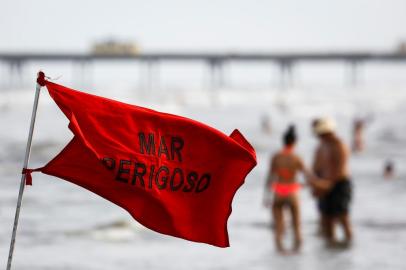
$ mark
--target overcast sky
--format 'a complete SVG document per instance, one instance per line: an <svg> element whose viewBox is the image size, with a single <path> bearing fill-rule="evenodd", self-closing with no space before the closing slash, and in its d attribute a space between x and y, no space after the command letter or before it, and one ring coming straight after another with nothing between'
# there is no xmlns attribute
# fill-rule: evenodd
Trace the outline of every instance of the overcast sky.
<svg viewBox="0 0 406 270"><path fill-rule="evenodd" d="M382 50L393 49L400 40L406 40L406 0L237 0L147 0L143 1L135 0L67 0L63 1L53 0L0 0L0 51L22 51L26 50L47 51L88 51L92 42L111 37L122 39L137 40L144 51L163 50L226 50L241 51L260 50L264 51L275 50L361 49Z"/></svg>

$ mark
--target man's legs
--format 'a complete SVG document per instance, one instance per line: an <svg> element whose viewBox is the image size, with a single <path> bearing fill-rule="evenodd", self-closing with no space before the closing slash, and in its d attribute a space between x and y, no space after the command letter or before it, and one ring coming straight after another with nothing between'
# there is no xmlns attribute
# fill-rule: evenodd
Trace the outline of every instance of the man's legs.
<svg viewBox="0 0 406 270"><path fill-rule="evenodd" d="M335 228L334 228L336 221L334 217L335 216L328 216L324 215L325 223L325 233L326 239L328 244L333 245L336 243L335 232Z"/></svg>
<svg viewBox="0 0 406 270"><path fill-rule="evenodd" d="M349 215L350 214L346 213L339 216L338 219L340 223L343 228L345 236L345 242L346 244L350 244L352 240L353 235L352 232L352 228Z"/></svg>

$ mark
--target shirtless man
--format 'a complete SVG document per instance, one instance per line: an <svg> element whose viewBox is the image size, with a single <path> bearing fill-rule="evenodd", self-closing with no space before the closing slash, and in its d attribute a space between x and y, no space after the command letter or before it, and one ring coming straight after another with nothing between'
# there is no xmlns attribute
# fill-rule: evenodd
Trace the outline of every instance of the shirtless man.
<svg viewBox="0 0 406 270"><path fill-rule="evenodd" d="M272 212L275 225L274 229L275 233L275 243L279 252L284 252L285 250L282 244L282 238L284 231L283 211L287 207L291 212L294 231L294 250L298 251L301 246L302 240L300 224L300 212L298 192L300 188L300 184L296 180L296 176L297 172L303 172L306 176L310 173L305 168L301 159L301 158L294 153L294 148L296 140L296 135L294 126L290 126L286 133L283 135L284 148L272 158L270 166L270 172L268 175L266 183L266 191L270 191L274 192L274 198L272 204Z"/></svg>
<svg viewBox="0 0 406 270"><path fill-rule="evenodd" d="M352 237L352 231L350 223L349 210L349 206L352 195L352 185L349 178L348 163L349 152L347 148L339 138L335 134L335 123L326 117L325 119L319 119L313 123L313 131L317 136L320 143L316 151L313 168L315 174L322 179L323 186L316 188L316 193L319 197L319 205L322 217L322 222L326 238L329 244L335 245L339 243L336 240L334 230L337 223L344 227L345 239L343 244L347 245L351 243Z"/></svg>

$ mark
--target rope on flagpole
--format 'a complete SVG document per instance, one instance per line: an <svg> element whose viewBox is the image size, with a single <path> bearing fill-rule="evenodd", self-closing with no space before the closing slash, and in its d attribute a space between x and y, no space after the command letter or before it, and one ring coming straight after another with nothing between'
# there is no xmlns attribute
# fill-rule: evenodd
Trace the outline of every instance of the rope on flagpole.
<svg viewBox="0 0 406 270"><path fill-rule="evenodd" d="M31 118L29 133L27 142L26 146L24 162L23 168L23 173L21 177L20 185L17 203L12 234L7 265L7 270L10 270L13 257L13 254L15 243L17 229L19 217L25 185L25 181L28 173L24 173L27 169L28 164L30 156L32 139L35 123L37 110L41 87L45 86L45 74L41 70L38 74L34 101Z"/></svg>

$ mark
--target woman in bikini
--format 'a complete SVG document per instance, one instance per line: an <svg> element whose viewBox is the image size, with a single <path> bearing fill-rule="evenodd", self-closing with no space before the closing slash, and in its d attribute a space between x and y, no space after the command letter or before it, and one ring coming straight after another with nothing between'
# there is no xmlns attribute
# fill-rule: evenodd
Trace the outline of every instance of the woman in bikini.
<svg viewBox="0 0 406 270"><path fill-rule="evenodd" d="M292 220L294 232L294 251L299 251L302 242L300 222L300 212L298 192L300 188L300 185L295 178L298 171L304 173L307 179L311 178L309 171L305 168L301 158L294 153L294 148L296 141L296 134L294 126L290 126L283 137L284 148L279 152L273 156L271 163L269 175L266 182L266 189L274 193L274 198L272 204L272 212L274 220L275 241L276 247L280 252L284 252L285 250L282 244L282 238L284 231L283 211L285 208L289 209L292 216Z"/></svg>

